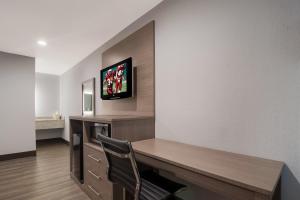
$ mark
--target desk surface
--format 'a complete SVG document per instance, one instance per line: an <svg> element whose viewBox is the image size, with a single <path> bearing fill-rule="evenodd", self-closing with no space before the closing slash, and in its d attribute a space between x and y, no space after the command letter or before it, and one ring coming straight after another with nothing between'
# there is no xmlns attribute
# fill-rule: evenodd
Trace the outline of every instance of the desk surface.
<svg viewBox="0 0 300 200"><path fill-rule="evenodd" d="M142 141L134 142L132 144L135 152L158 160L163 161L194 172L236 185L250 190L267 194L272 194L274 191L281 174L284 163L282 162L237 154L216 150L170 141L159 139L151 139Z"/></svg>
<svg viewBox="0 0 300 200"><path fill-rule="evenodd" d="M149 116L145 115L144 116L140 115L97 115L95 116L70 116L69 119L74 120L86 121L97 122L108 122L123 121L138 120L147 119L151 119L155 118L153 116Z"/></svg>

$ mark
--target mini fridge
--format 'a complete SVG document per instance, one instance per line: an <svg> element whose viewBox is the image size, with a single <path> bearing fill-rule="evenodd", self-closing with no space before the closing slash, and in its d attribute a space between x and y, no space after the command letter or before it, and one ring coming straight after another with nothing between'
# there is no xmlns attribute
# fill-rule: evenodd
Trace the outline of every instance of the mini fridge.
<svg viewBox="0 0 300 200"><path fill-rule="evenodd" d="M81 132L74 132L73 135L73 142L72 147L73 151L72 160L72 169L73 175L77 178L79 182L83 183L84 179L83 174L83 133Z"/></svg>

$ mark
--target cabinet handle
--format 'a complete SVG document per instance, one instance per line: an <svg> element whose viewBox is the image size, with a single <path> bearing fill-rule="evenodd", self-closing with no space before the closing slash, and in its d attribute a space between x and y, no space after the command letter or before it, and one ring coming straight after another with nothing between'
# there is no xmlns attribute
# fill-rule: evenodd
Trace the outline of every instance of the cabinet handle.
<svg viewBox="0 0 300 200"><path fill-rule="evenodd" d="M101 180L104 179L100 176L98 176L90 170L88 170L89 173L97 179Z"/></svg>
<svg viewBox="0 0 300 200"><path fill-rule="evenodd" d="M101 159L98 159L92 156L93 155L89 155L87 156L97 162L101 162Z"/></svg>
<svg viewBox="0 0 300 200"><path fill-rule="evenodd" d="M101 194L96 191L92 186L88 185L88 188L97 196L101 197L102 198Z"/></svg>

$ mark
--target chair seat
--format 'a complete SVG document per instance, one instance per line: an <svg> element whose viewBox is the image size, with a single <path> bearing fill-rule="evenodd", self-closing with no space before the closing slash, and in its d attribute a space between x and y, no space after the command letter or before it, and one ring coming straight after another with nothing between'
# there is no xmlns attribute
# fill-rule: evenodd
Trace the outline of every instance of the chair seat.
<svg viewBox="0 0 300 200"><path fill-rule="evenodd" d="M143 200L165 200L169 199L172 195L167 191L157 186L146 180L142 178L141 179L141 183L140 198L138 199Z"/></svg>

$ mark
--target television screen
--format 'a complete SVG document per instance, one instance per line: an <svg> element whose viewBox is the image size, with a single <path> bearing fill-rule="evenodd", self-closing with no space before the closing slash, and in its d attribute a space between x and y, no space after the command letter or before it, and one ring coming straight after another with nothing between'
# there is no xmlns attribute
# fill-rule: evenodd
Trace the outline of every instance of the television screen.
<svg viewBox="0 0 300 200"><path fill-rule="evenodd" d="M106 100L124 98L132 97L132 60L133 59L129 58L113 65L103 69L100 71L101 85L101 99Z"/></svg>

